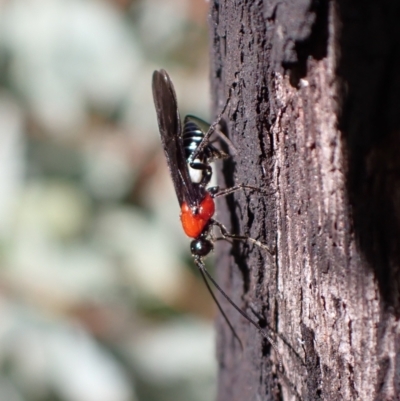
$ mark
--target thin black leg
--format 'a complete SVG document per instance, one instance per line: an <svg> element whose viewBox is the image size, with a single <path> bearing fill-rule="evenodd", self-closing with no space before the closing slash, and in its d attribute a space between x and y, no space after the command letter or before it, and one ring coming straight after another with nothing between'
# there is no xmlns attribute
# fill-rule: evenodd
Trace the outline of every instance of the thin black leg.
<svg viewBox="0 0 400 401"><path fill-rule="evenodd" d="M246 236L237 235L229 233L225 226L221 223L213 219L212 218L211 224L212 224L216 225L220 230L221 234L224 238L228 238L234 240L244 240L248 241L265 250L272 256L273 256L275 252L270 249L267 245L257 240L250 237Z"/></svg>

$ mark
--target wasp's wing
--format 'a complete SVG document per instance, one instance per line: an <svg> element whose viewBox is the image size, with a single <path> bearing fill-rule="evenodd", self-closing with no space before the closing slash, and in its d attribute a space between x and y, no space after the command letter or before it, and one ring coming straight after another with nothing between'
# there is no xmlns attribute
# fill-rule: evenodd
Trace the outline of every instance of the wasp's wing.
<svg viewBox="0 0 400 401"><path fill-rule="evenodd" d="M165 70L162 70L153 72L152 85L153 95L161 138L168 165L180 206L183 202L187 202L191 206L195 206L202 200L199 192L199 188L192 183L189 173L184 153L182 137L181 136L181 125L176 96L172 82Z"/></svg>

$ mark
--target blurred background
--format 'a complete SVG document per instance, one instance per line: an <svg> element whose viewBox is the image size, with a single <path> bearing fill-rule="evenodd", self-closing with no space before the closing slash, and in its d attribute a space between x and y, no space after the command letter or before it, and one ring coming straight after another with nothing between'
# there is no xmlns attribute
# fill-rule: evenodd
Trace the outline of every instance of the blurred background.
<svg viewBox="0 0 400 401"><path fill-rule="evenodd" d="M214 398L216 369L214 356L213 305L193 265L189 251L189 240L184 237L180 226L178 206L160 143L151 90L151 76L154 69L166 68L176 87L181 114L190 113L209 119L207 1L201 0L0 0L0 401L94 401L209 400Z"/></svg>

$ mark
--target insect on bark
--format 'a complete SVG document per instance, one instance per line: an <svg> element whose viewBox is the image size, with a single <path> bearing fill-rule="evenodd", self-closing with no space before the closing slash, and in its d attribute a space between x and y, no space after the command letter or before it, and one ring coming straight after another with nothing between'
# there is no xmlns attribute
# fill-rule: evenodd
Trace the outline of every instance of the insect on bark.
<svg viewBox="0 0 400 401"><path fill-rule="evenodd" d="M250 237L231 234L222 224L214 219L215 206L214 199L221 196L225 196L238 190L245 189L258 190L258 188L246 185L237 185L231 188L207 187L212 176L212 170L210 163L214 160L227 157L226 154L212 145L210 138L221 118L229 102L229 98L216 121L211 125L196 117L189 115L185 117L182 129L175 91L171 80L165 69L153 72L152 85L153 95L160 133L162 143L170 173L181 210L180 216L184 232L192 239L191 246L191 253L205 283L218 308L237 340L242 344L211 288L209 281L232 306L262 334L276 351L281 366L280 355L275 342L269 334L251 317L232 301L206 269L203 259L213 250L213 238L212 231L215 226L220 230L223 239L247 240L271 253L266 245Z"/></svg>

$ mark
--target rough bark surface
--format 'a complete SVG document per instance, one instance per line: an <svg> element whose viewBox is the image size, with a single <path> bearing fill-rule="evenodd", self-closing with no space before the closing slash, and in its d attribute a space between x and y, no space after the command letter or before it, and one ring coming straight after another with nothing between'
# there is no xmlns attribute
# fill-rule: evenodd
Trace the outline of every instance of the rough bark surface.
<svg viewBox="0 0 400 401"><path fill-rule="evenodd" d="M239 193L219 202L219 217L233 232L246 234L263 241L276 251L274 256L249 244L221 245L218 249L217 278L236 303L264 325L269 324L279 335L277 341L284 371L279 371L278 356L257 330L221 300L244 345L243 353L222 319L218 320L219 401L280 400L400 400L400 307L399 303L400 273L400 151L399 121L400 117L400 17L398 1L259 0L213 0L210 5L210 23L212 50L211 74L216 114L221 108L232 86L232 97L224 120L226 131L238 154L224 164L220 176L221 185L232 186L235 182L258 186L266 192L265 196L255 193Z"/></svg>

